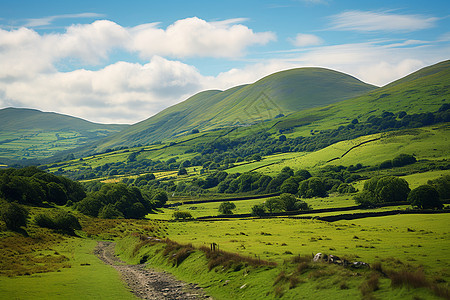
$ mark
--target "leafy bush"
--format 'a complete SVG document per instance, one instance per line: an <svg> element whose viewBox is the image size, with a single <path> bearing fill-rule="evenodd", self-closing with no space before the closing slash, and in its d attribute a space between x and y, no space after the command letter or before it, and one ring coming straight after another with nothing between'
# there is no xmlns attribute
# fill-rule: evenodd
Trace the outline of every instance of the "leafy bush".
<svg viewBox="0 0 450 300"><path fill-rule="evenodd" d="M305 198L320 197L325 197L327 196L327 192L326 187L324 183L320 178L316 177L312 177L300 183L298 192L300 196Z"/></svg>
<svg viewBox="0 0 450 300"><path fill-rule="evenodd" d="M112 203L108 204L99 210L98 217L101 218L106 219L110 219L123 218L123 215Z"/></svg>
<svg viewBox="0 0 450 300"><path fill-rule="evenodd" d="M70 234L74 234L74 230L80 230L81 226L77 218L73 214L64 211L60 211L52 214L45 213L47 214L40 214L35 217L35 222L38 226L61 231Z"/></svg>
<svg viewBox="0 0 450 300"><path fill-rule="evenodd" d="M442 209L443 205L439 198L439 194L433 186L427 185L421 185L410 192L407 199L411 204L412 206L417 207L421 209Z"/></svg>
<svg viewBox="0 0 450 300"><path fill-rule="evenodd" d="M399 167L415 163L417 161L415 157L412 155L404 154L400 154L392 160L392 165L395 167Z"/></svg>
<svg viewBox="0 0 450 300"><path fill-rule="evenodd" d="M174 219L176 220L183 219L181 220L191 219L193 218L190 212L180 211L175 211L173 214Z"/></svg>
<svg viewBox="0 0 450 300"><path fill-rule="evenodd" d="M221 203L218 209L220 214L224 215L228 215L233 214L232 210L236 208L236 205L234 203L227 201Z"/></svg>
<svg viewBox="0 0 450 300"><path fill-rule="evenodd" d="M254 216L261 217L265 215L266 213L266 209L264 204L257 204L252 207L252 212L250 213Z"/></svg>
<svg viewBox="0 0 450 300"><path fill-rule="evenodd" d="M0 219L5 222L7 228L11 230L17 230L21 227L27 225L28 210L21 206L15 203L5 203L0 206Z"/></svg>
<svg viewBox="0 0 450 300"><path fill-rule="evenodd" d="M374 177L366 181L364 185L364 190L359 194L355 196L355 200L358 204L367 205L365 206L375 205L380 203L397 202L403 202L407 200L408 194L410 190L408 182L404 179L392 176L383 176L381 177Z"/></svg>
<svg viewBox="0 0 450 300"><path fill-rule="evenodd" d="M434 187L437 191L441 200L445 200L450 199L450 175L446 175L440 177L433 180L428 180L428 184Z"/></svg>
<svg viewBox="0 0 450 300"><path fill-rule="evenodd" d="M355 193L356 191L356 190L352 185L345 183L343 183L339 185L337 189L337 192L341 194Z"/></svg>

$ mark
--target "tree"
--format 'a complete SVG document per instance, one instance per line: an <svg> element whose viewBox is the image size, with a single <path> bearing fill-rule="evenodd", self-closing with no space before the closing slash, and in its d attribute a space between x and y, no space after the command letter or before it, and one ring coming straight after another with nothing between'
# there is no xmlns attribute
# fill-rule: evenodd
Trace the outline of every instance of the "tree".
<svg viewBox="0 0 450 300"><path fill-rule="evenodd" d="M221 203L218 209L219 213L223 215L228 215L233 214L232 210L236 208L235 204L231 202L227 201Z"/></svg>
<svg viewBox="0 0 450 300"><path fill-rule="evenodd" d="M177 175L179 176L182 175L186 175L188 174L187 170L183 167L181 167L178 171Z"/></svg>
<svg viewBox="0 0 450 300"><path fill-rule="evenodd" d="M399 167L414 163L417 161L415 157L412 155L405 154L401 154L397 156L392 160L392 165L395 167Z"/></svg>
<svg viewBox="0 0 450 300"><path fill-rule="evenodd" d="M8 229L16 231L22 226L26 226L28 214L28 210L21 206L15 203L6 203L0 206L0 219L5 222Z"/></svg>
<svg viewBox="0 0 450 300"><path fill-rule="evenodd" d="M100 218L106 219L110 219L123 218L123 214L118 210L117 209L113 204L110 203L106 205L101 209L100 210L98 216Z"/></svg>
<svg viewBox="0 0 450 300"><path fill-rule="evenodd" d="M441 200L445 200L450 199L450 175L447 175L431 180L428 181L428 184L433 186L437 191L439 194Z"/></svg>
<svg viewBox="0 0 450 300"><path fill-rule="evenodd" d="M326 197L327 195L326 187L324 183L320 178L316 177L312 177L308 179L301 182L299 186L298 192L300 196L305 198L320 197Z"/></svg>
<svg viewBox="0 0 450 300"><path fill-rule="evenodd" d="M281 202L279 198L280 197L272 197L274 198L270 198L265 201L265 206L269 212L270 213L272 213L277 210L281 209Z"/></svg>
<svg viewBox="0 0 450 300"><path fill-rule="evenodd" d="M288 211L295 211L296 209L295 202L296 204L297 200L296 197L292 194L286 193L279 195L280 202L282 206L283 210Z"/></svg>
<svg viewBox="0 0 450 300"><path fill-rule="evenodd" d="M252 213L250 213L254 216L261 217L265 215L266 213L264 204L257 204L252 207Z"/></svg>
<svg viewBox="0 0 450 300"><path fill-rule="evenodd" d="M439 198L439 194L433 186L427 185L421 185L410 192L408 196L408 202L410 202L412 206L417 207L421 209L439 209L443 208L443 205Z"/></svg>
<svg viewBox="0 0 450 300"><path fill-rule="evenodd" d="M181 220L191 219L193 218L190 212L180 211L175 211L173 214L173 216L175 220L178 220L183 219Z"/></svg>
<svg viewBox="0 0 450 300"><path fill-rule="evenodd" d="M296 181L292 176L284 181L280 188L281 193L285 193L296 194L298 191L299 184Z"/></svg>
<svg viewBox="0 0 450 300"><path fill-rule="evenodd" d="M370 206L376 205L381 203L396 202L402 202L406 201L410 190L409 186L407 181L401 178L396 177L392 176L383 176L379 177L374 177L370 179L365 182L363 191L354 197L355 201L361 205Z"/></svg>

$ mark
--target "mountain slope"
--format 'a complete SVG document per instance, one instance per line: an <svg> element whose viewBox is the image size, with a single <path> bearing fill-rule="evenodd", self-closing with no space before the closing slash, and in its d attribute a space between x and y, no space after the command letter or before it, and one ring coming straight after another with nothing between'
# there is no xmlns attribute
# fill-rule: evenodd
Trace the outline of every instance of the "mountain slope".
<svg viewBox="0 0 450 300"><path fill-rule="evenodd" d="M375 89L373 85L366 84L351 76L335 71L319 68L300 68L279 72L268 76L252 84L239 86L223 91L207 91L199 93L182 102L167 109L110 137L97 146L97 150L126 145L148 144L160 140L166 140L181 134L187 133L194 129L203 130L210 130L230 126L247 126L256 122L272 119L281 114L286 114L313 107L326 105L356 96Z"/></svg>
<svg viewBox="0 0 450 300"><path fill-rule="evenodd" d="M39 159L51 156L60 151L65 150L72 149L81 145L118 132L127 127L129 125L103 124L93 123L79 118L51 112L43 112L35 109L13 108L0 109L0 160L4 161L28 159Z"/></svg>
<svg viewBox="0 0 450 300"><path fill-rule="evenodd" d="M296 128L296 135L308 136L311 131L336 128L341 125L346 125L354 119L365 120L371 116L379 116L385 111L396 113L404 111L409 114L431 112L437 111L443 103L450 103L450 59L431 66L426 67L387 85L374 90L360 96L337 103L318 108L314 108L298 112L281 119L275 125L275 121L268 122L267 126L273 126L274 130L284 130L287 128Z"/></svg>

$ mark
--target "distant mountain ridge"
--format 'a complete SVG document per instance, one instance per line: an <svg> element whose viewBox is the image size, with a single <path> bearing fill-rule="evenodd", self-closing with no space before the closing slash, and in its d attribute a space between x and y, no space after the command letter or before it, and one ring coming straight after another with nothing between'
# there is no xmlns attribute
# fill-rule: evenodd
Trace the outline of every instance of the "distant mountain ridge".
<svg viewBox="0 0 450 300"><path fill-rule="evenodd" d="M0 120L2 120L0 127L0 131L28 129L37 129L54 131L65 130L85 131L100 130L107 129L105 130L119 131L129 126L130 125L116 124L103 124L91 122L83 119L63 114L52 112L44 112L36 109L24 108L19 108L7 107L9 108L0 109Z"/></svg>
<svg viewBox="0 0 450 300"><path fill-rule="evenodd" d="M335 71L321 68L299 68L278 72L265 77L252 84L237 86L224 91L212 90L201 92L180 103L168 108L157 114L143 121L133 125L123 131L108 138L98 145L98 150L126 145L131 146L139 144L146 144L175 137L181 134L185 134L195 129L202 131L232 126L247 126L252 124L313 107L322 106L354 97L376 89L376 87L365 83L349 75Z"/></svg>
<svg viewBox="0 0 450 300"><path fill-rule="evenodd" d="M76 117L50 112L43 112L37 109L19 108L10 108L0 109L0 162L9 162L48 158L62 151L72 149L118 132L130 125L112 124L103 124L95 123Z"/></svg>

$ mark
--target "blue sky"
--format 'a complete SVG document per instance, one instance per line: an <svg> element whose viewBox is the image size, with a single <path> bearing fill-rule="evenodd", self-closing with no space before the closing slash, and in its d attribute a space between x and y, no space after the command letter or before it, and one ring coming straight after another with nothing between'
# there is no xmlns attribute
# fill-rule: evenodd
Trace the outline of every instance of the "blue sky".
<svg viewBox="0 0 450 300"><path fill-rule="evenodd" d="M161 110L205 89L223 89L255 81L274 72L291 68L312 66L329 68L350 74L365 82L382 86L421 68L450 58L450 10L447 1L358 1L324 0L192 1L17 1L0 1L0 108L12 106L34 108L73 115L97 122L116 123L133 123L147 118Z"/></svg>

